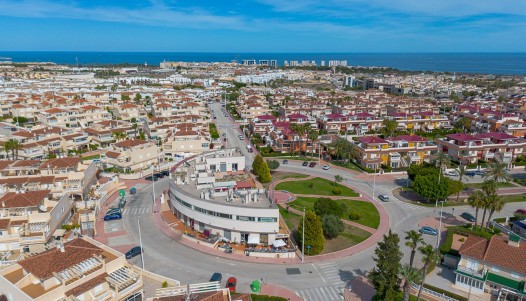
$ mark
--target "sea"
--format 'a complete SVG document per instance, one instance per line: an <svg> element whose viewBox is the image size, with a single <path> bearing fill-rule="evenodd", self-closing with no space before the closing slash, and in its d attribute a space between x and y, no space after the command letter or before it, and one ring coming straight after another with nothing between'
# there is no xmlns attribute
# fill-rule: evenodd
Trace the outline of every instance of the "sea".
<svg viewBox="0 0 526 301"><path fill-rule="evenodd" d="M409 71L421 71L469 73L504 75L526 75L526 53L233 53L193 52L80 52L70 51L66 52L30 51L0 51L0 61L25 62L53 62L58 64L79 65L83 66L105 64L139 64L158 65L163 61L208 62L227 62L247 60L276 60L279 66L283 65L285 61L314 61L319 67L324 60L326 65L331 61L347 61L348 66L389 67Z"/></svg>

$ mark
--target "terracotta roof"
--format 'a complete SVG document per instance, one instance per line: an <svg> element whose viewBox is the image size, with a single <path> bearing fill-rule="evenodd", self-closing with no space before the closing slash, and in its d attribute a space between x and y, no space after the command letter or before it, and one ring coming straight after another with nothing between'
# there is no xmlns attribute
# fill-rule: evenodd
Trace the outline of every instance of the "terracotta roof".
<svg viewBox="0 0 526 301"><path fill-rule="evenodd" d="M12 164L11 167L36 167L40 165L40 160L19 160Z"/></svg>
<svg viewBox="0 0 526 301"><path fill-rule="evenodd" d="M100 284L106 282L106 277L110 276L106 273L104 273L88 281L83 283L76 287L70 290L65 293L66 296L76 296L88 291Z"/></svg>
<svg viewBox="0 0 526 301"><path fill-rule="evenodd" d="M106 151L106 156L110 158L117 158L122 154L118 152L108 151L107 153Z"/></svg>
<svg viewBox="0 0 526 301"><path fill-rule="evenodd" d="M6 160L0 160L0 170L6 169L6 168L14 162L16 161Z"/></svg>
<svg viewBox="0 0 526 301"><path fill-rule="evenodd" d="M64 252L56 248L48 250L36 255L18 262L26 271L43 280L52 277L54 273L58 273L79 263L93 257L95 255L100 255L104 250L80 238L64 243Z"/></svg>
<svg viewBox="0 0 526 301"><path fill-rule="evenodd" d="M48 168L66 168L77 167L81 159L77 157L67 157L63 158L60 158L50 159L42 163L40 167L41 170L44 170Z"/></svg>
<svg viewBox="0 0 526 301"><path fill-rule="evenodd" d="M368 136L357 139L360 140L358 141L368 144L384 144L388 143L387 141L378 137L374 136Z"/></svg>
<svg viewBox="0 0 526 301"><path fill-rule="evenodd" d="M0 199L0 206L6 205L4 208L10 208L33 207L39 204L50 194L51 190L39 190L35 191L27 191L22 193L8 192L3 195Z"/></svg>
<svg viewBox="0 0 526 301"><path fill-rule="evenodd" d="M192 295L193 299L191 300L200 301L224 301L223 293L222 291L218 291L216 292L212 292L196 293ZM163 297L157 297L152 300L156 301L183 301L187 300L186 296L184 294L182 295Z"/></svg>
<svg viewBox="0 0 526 301"><path fill-rule="evenodd" d="M128 139L130 140L125 140L114 144L115 146L120 147L132 147L148 143L148 141L136 139Z"/></svg>
<svg viewBox="0 0 526 301"><path fill-rule="evenodd" d="M50 184L54 183L55 176L41 176L39 177L10 177L0 178L0 184L15 185L19 184L32 183L37 183Z"/></svg>
<svg viewBox="0 0 526 301"><path fill-rule="evenodd" d="M522 273L526 275L526 243L521 242L519 246L508 245L508 238L503 236L493 235L490 240L474 236L469 236L465 243L462 246L459 251L462 256L466 256L486 262L490 264L498 266Z"/></svg>

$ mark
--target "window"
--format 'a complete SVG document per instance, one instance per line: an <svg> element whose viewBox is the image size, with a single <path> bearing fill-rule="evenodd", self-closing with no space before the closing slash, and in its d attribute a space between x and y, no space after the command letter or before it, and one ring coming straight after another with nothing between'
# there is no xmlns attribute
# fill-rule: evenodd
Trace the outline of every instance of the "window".
<svg viewBox="0 0 526 301"><path fill-rule="evenodd" d="M492 270L494 272L500 272L500 269L497 267L492 267L491 271Z"/></svg>
<svg viewBox="0 0 526 301"><path fill-rule="evenodd" d="M255 217L241 216L237 216L237 220L242 221L255 221Z"/></svg>
<svg viewBox="0 0 526 301"><path fill-rule="evenodd" d="M208 148L209 146L209 144L207 143L202 143L201 147L204 148Z"/></svg>
<svg viewBox="0 0 526 301"><path fill-rule="evenodd" d="M258 222L277 222L277 218L273 217L258 217Z"/></svg>

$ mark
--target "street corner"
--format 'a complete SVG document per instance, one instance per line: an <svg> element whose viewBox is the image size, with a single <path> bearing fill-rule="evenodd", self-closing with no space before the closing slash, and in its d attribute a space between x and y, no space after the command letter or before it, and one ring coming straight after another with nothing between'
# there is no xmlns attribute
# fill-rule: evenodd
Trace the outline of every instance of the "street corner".
<svg viewBox="0 0 526 301"><path fill-rule="evenodd" d="M428 226L434 228L438 228L439 224L439 220L438 217L427 217L419 221L418 225L419 227Z"/></svg>
<svg viewBox="0 0 526 301"><path fill-rule="evenodd" d="M444 211L443 213L442 211L442 227L455 226L463 225L466 223L465 222L455 215L453 213ZM434 215L435 216L428 216L419 221L418 226L421 227L425 226L429 226L433 228L438 228L440 225L440 213L438 209Z"/></svg>
<svg viewBox="0 0 526 301"><path fill-rule="evenodd" d="M355 301L365 301L372 300L376 293L375 289L371 284L366 277L362 276L358 276L351 280L351 290L349 294L349 299L346 300Z"/></svg>
<svg viewBox="0 0 526 301"><path fill-rule="evenodd" d="M284 298L290 301L304 301L304 299L296 294L292 291L283 287L277 285L271 284L263 284L261 287L261 295L276 296Z"/></svg>

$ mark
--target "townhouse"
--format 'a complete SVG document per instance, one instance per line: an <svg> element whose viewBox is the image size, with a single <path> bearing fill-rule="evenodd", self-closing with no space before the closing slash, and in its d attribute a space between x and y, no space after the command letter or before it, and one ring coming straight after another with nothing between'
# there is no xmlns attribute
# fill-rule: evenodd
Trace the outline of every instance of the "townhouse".
<svg viewBox="0 0 526 301"><path fill-rule="evenodd" d="M106 152L106 158L105 163L109 166L115 167L125 172L134 171L140 171L148 168L158 163L160 155L160 151L158 147L155 143L143 140L135 139L131 139L112 144L110 150Z"/></svg>

